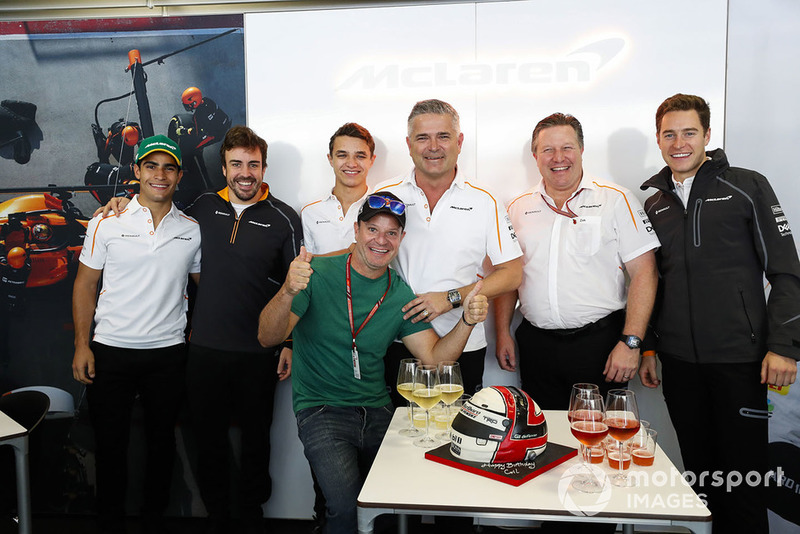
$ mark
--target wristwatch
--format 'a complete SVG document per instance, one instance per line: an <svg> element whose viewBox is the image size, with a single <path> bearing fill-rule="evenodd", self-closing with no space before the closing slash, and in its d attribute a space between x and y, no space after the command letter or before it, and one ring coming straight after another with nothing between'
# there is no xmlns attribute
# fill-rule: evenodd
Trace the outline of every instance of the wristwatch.
<svg viewBox="0 0 800 534"><path fill-rule="evenodd" d="M447 292L447 298L453 308L457 308L461 306L462 297L458 289L452 289Z"/></svg>
<svg viewBox="0 0 800 534"><path fill-rule="evenodd" d="M623 335L619 338L623 343L631 349L638 349L641 347L642 341L640 338L634 335Z"/></svg>

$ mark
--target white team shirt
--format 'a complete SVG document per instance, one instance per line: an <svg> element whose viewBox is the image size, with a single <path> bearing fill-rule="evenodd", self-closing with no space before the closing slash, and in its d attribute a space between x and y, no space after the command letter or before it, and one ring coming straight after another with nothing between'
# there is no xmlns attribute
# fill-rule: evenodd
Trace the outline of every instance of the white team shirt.
<svg viewBox="0 0 800 534"><path fill-rule="evenodd" d="M375 188L375 192L390 191L406 203L406 233L393 265L416 294L436 291L445 291L471 284L483 277L482 264L487 255L493 265L507 262L523 255L506 212L496 199L486 188L477 186L457 173L453 183L436 204L435 210L431 213L425 193L416 183L414 169L408 175L383 182ZM462 308L457 308L434 319L431 324L439 336L447 334L461 318ZM486 346L483 322L473 329L464 351L474 351Z"/></svg>
<svg viewBox="0 0 800 534"><path fill-rule="evenodd" d="M348 248L354 241L355 236L354 227L361 206L366 197L370 194L369 190L349 207L346 214L343 213L342 206L337 197L332 193L328 196L305 205L301 210L304 244L307 250L313 254L323 254Z"/></svg>
<svg viewBox="0 0 800 534"><path fill-rule="evenodd" d="M556 212L554 201L547 195L541 182L509 203L508 211L524 254L523 280L519 290L521 310L525 318L535 326L546 329L577 328L598 320L626 306L626 287L624 264L646 252L658 248L660 243L639 201L624 187L584 176L577 190L562 208L566 215Z"/></svg>
<svg viewBox="0 0 800 534"><path fill-rule="evenodd" d="M125 348L144 349L166 347L184 342L184 333L188 303L186 292L188 273L200 273L200 231L198 223L173 206L157 227L153 226L150 210L138 203L138 194L127 206L120 216L96 217L90 220L80 258L81 263L95 270L102 270L102 286L96 309L94 340L110 346Z"/></svg>

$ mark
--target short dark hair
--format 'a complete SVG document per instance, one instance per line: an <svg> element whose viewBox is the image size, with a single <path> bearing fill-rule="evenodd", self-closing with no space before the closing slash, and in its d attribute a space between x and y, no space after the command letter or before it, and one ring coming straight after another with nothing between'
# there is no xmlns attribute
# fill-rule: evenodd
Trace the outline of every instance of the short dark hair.
<svg viewBox="0 0 800 534"><path fill-rule="evenodd" d="M535 153L539 135L543 129L559 126L569 126L573 128L577 136L580 149L584 149L584 137L581 123L573 115L557 112L541 120L533 130L531 142L531 151Z"/></svg>
<svg viewBox="0 0 800 534"><path fill-rule="evenodd" d="M412 109L408 118L408 135L410 135L412 123L414 118L420 115L427 114L447 115L451 117L452 125L456 132L460 134L460 119L458 113L449 103L436 99L430 99L417 102Z"/></svg>
<svg viewBox="0 0 800 534"><path fill-rule="evenodd" d="M674 111L686 111L695 110L698 114L704 135L707 133L710 126L710 108L708 102L703 98L698 96L678 93L668 98L658 107L655 118L656 122L656 132L660 134L660 128L662 120L665 114Z"/></svg>
<svg viewBox="0 0 800 534"><path fill-rule="evenodd" d="M350 122L343 125L331 136L329 143L329 154L333 155L333 148L334 142L337 137L346 136L361 139L366 142L370 151L370 156L374 155L375 143L373 138L368 130L359 124Z"/></svg>
<svg viewBox="0 0 800 534"><path fill-rule="evenodd" d="M242 125L236 125L228 130L220 147L220 156L223 167L226 163L225 153L235 148L244 148L252 150L257 148L260 150L262 158L262 167L266 169L267 165L266 161L268 146L265 140L258 136L253 130L246 126Z"/></svg>

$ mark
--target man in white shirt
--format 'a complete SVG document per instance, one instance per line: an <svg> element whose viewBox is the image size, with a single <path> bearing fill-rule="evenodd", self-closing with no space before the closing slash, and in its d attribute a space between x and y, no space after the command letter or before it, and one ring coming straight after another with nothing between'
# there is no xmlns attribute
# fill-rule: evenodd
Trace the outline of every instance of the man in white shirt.
<svg viewBox="0 0 800 534"><path fill-rule="evenodd" d="M460 303L479 279L483 279L482 294L490 298L517 288L522 276L521 252L504 209L486 188L478 186L458 171L457 163L464 137L460 129L458 112L449 104L439 100L427 100L416 103L409 116L407 143L414 166L408 174L379 184L375 192L390 191L405 201L407 208L407 236L393 264L418 297L403 307L406 317L415 322L423 320L430 323L441 337L451 330L461 317ZM460 360L466 394L473 394L481 387L486 345L484 329L481 323L473 331ZM400 343L394 343L386 355L386 379L388 384L395 384L399 360L410 356ZM487 255L493 267L491 272L484 277L482 265ZM393 392L392 399L396 407L406 405L402 397Z"/></svg>
<svg viewBox="0 0 800 534"><path fill-rule="evenodd" d="M169 501L175 446L174 429L184 388L186 352L184 344L187 304L186 288L188 273L199 282L201 237L198 223L185 215L172 204L172 197L181 178L181 154L177 145L165 136L154 136L141 141L134 169L141 190L118 217L94 217L88 226L73 293L73 316L75 328L75 351L72 368L74 378L86 385L92 425L95 433L96 455L98 522L101 532L124 532L125 492L127 485L127 447L132 408L137 394L142 403L147 446L142 512L145 532L159 532L162 515ZM102 289L98 297L98 284L102 277ZM94 322L94 337L89 336Z"/></svg>
<svg viewBox="0 0 800 534"><path fill-rule="evenodd" d="M367 180L368 174L375 160L375 141L367 129L355 123L345 123L330 137L328 160L334 172L335 184L329 195L305 205L301 211L305 247L311 254L320 255L349 248L354 239L353 227L360 207L368 191Z"/></svg>
<svg viewBox="0 0 800 534"><path fill-rule="evenodd" d="M582 168L583 134L579 121L570 115L556 113L539 122L533 132L531 148L542 177L541 182L508 204L509 215L524 253L523 281L518 290L496 299L497 359L502 369L514 371L519 363L523 388L545 409L567 409L572 384L579 382L597 383L603 393L628 381L638 369L641 343L653 305L657 283L654 253L659 243L639 202L626 188L586 176ZM520 357L516 353L509 327L518 297L524 319L516 333ZM630 278L630 285L626 292L626 271Z"/></svg>

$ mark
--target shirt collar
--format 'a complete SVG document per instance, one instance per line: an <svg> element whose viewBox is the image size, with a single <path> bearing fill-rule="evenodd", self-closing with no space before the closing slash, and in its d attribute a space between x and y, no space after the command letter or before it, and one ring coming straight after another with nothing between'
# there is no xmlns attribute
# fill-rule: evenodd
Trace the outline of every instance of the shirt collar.
<svg viewBox="0 0 800 534"><path fill-rule="evenodd" d="M451 189L454 185L463 190L466 186L466 179L463 174L459 173L459 169L457 165L455 171L456 172L455 177L453 181L448 189ZM409 183L419 188L416 182L416 173L415 168L412 168L410 172L403 181L405 183Z"/></svg>
<svg viewBox="0 0 800 534"><path fill-rule="evenodd" d="M268 183L262 182L260 189L262 193L258 201L263 201L268 197L269 193L269 188ZM217 194L225 200L230 202L227 185L226 187L218 191Z"/></svg>
<svg viewBox="0 0 800 534"><path fill-rule="evenodd" d="M131 200L127 206L125 210L133 214L144 208L138 201L139 195L140 194L136 194ZM165 216L177 217L178 210L174 203L171 203L169 212Z"/></svg>

